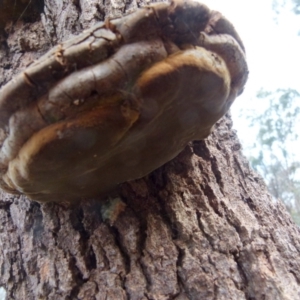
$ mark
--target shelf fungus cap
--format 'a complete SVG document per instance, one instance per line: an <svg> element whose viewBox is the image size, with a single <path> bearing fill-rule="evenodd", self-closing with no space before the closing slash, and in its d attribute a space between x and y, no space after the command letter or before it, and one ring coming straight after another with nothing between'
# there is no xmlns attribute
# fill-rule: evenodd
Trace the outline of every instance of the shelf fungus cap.
<svg viewBox="0 0 300 300"><path fill-rule="evenodd" d="M209 135L213 126L228 110L234 100L242 91L247 79L248 72L243 45L233 26L219 13L210 10L203 4L187 0L156 4L141 9L122 18L103 22L78 36L55 47L0 89L0 184L3 190L12 193L22 193L37 201L71 201L106 193L122 182L143 177L173 158L192 140L203 139Z"/></svg>

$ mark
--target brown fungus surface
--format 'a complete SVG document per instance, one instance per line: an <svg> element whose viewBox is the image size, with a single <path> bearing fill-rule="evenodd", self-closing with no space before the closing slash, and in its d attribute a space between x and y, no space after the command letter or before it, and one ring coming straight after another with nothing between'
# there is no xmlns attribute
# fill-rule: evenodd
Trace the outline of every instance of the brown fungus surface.
<svg viewBox="0 0 300 300"><path fill-rule="evenodd" d="M105 193L109 191L120 183L144 176L176 156L190 140L203 139L208 136L213 126L228 110L237 95L242 92L248 74L243 45L233 26L220 14L209 10L205 5L190 1L174 1L169 4L161 3L142 8L122 18L100 23L78 36L55 47L17 76L0 90L0 132L1 144L0 157L0 185L6 192L23 193L36 201L69 201Z"/></svg>

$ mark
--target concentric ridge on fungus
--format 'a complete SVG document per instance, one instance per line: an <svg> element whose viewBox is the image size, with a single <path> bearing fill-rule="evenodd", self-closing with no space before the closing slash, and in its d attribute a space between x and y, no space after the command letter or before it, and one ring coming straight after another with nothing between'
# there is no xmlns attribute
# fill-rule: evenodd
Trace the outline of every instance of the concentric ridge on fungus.
<svg viewBox="0 0 300 300"><path fill-rule="evenodd" d="M190 140L207 138L213 126L228 110L236 96L240 94L245 84L248 72L242 43L233 26L219 13L210 10L203 4L186 0L155 4L138 10L122 18L100 23L76 37L56 46L8 83L0 91L0 135L1 139L0 162L0 184L3 190L12 193L23 193L36 201L71 201L79 198L94 196L109 191L119 183L144 176L176 156Z"/></svg>

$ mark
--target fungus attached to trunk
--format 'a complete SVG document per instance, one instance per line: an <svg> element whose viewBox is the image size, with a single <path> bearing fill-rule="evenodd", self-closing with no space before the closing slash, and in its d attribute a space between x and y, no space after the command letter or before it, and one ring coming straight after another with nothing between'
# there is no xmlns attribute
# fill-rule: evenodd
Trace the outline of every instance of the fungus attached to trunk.
<svg viewBox="0 0 300 300"><path fill-rule="evenodd" d="M151 5L124 17L99 24L78 36L55 47L3 87L0 91L0 120L2 143L0 154L1 186L6 192L23 193L36 201L66 201L103 194L123 182L144 176L173 158L192 140L203 139L208 136L213 126L228 110L236 96L240 94L245 84L248 74L243 45L233 26L220 14L210 10L203 4L186 0Z"/></svg>

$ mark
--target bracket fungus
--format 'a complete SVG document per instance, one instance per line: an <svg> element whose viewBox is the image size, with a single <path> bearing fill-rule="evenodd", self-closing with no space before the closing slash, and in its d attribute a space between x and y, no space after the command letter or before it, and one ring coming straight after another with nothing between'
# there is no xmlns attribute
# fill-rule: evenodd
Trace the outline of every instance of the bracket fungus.
<svg viewBox="0 0 300 300"><path fill-rule="evenodd" d="M1 129L0 172L0 184L2 189L11 193L22 193L37 201L72 201L79 198L93 196L107 192L122 182L143 177L173 158L192 140L203 139L208 136L213 126L228 110L237 95L241 93L247 79L248 71L242 42L232 25L219 13L208 9L205 5L188 0L150 5L124 17L100 23L79 35L56 46L8 83L0 91L0 123Z"/></svg>

